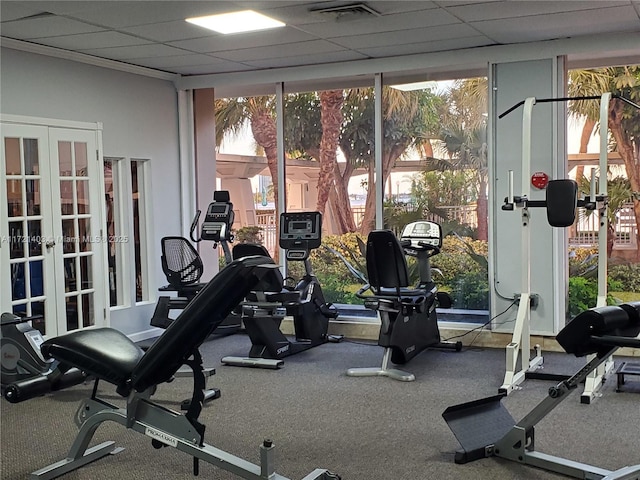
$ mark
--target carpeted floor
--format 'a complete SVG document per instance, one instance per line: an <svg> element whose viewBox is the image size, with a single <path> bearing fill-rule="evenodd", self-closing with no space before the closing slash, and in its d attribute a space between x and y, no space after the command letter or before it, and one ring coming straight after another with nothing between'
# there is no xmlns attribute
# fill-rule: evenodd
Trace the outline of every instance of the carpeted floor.
<svg viewBox="0 0 640 480"><path fill-rule="evenodd" d="M453 456L459 445L440 415L448 406L495 394L504 374L504 350L426 351L404 368L416 374L416 382L403 383L384 378L354 378L345 376L346 368L380 365L382 348L354 343L327 344L286 359L284 369L277 371L221 366L221 356L248 354L249 340L242 334L206 341L202 349L206 364L218 368L209 384L222 389L222 397L206 405L200 420L207 425L206 442L256 463L259 459L259 445L264 438L272 438L277 446L277 472L292 479L300 479L317 467L328 468L347 480L472 479L557 479L563 477L492 457L464 465L454 465ZM640 463L640 379L630 378L625 392L615 393L615 377L605 385L604 396L591 405L581 405L575 393L537 426L536 450L611 469ZM1 479L10 480L27 479L28 473L65 457L77 431L72 418L80 400L91 392L88 384L14 405L1 400ZM128 479L184 479L191 478L191 458L173 449L154 450L149 439L112 423L100 426L93 441L115 440L124 450L62 477L77 480ZM528 380L503 402L517 420L545 397L550 382ZM191 386L189 379L179 379L160 387L154 399L172 409L185 397ZM546 371L574 373L585 361L563 354L545 354ZM223 479L238 478L207 464L201 464L200 478ZM122 402L106 383L100 390L110 401Z"/></svg>

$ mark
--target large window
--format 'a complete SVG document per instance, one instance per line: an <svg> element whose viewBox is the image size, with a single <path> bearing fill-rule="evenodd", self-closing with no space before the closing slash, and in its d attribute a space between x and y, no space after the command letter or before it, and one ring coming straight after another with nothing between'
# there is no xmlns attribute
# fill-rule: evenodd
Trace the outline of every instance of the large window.
<svg viewBox="0 0 640 480"><path fill-rule="evenodd" d="M380 225L400 233L404 225L418 219L429 219L439 222L447 235L442 255L433 263L443 275L435 279L441 289L451 293L458 309L488 310L487 233L487 159L486 150L487 86L486 77L434 83L411 90L397 85L382 85L382 179L376 167L375 90L372 76L369 86L313 91L286 93L283 98L283 124L286 186L277 183L277 125L275 96L229 98L215 100L219 147L217 168L222 187L231 191L236 217L234 228L237 241L259 241L274 255L277 249L277 195L286 195L286 208L288 212L317 210L323 213L323 246L311 253L311 263L327 300L356 315L365 312L356 294L364 279L352 274L345 261L365 276L364 243L369 232ZM376 219L377 188L381 182L384 186L384 219ZM301 262L287 262L287 273L297 279L304 273ZM486 316L481 314L470 321L484 321ZM348 305L358 305L354 312Z"/></svg>
<svg viewBox="0 0 640 480"><path fill-rule="evenodd" d="M640 189L638 169L640 110L615 99L609 103L608 126L600 125L600 100L569 101L568 138L569 176L579 182L581 194L590 195L590 180L595 175L598 185L601 174L607 176L608 209L606 215L606 248L599 247L600 230L600 216L598 211L580 210L576 223L569 230L569 317L571 318L585 309L596 306L597 297L605 297L608 304L640 300L640 260L638 234L640 226L640 208L637 193ZM599 96L605 92L621 95L637 103L640 96L640 65L605 68L570 70L568 77L568 93L570 97L585 96ZM602 173L598 167L600 152L600 136L606 131L607 171ZM606 257L607 289L598 288L598 258Z"/></svg>
<svg viewBox="0 0 640 480"><path fill-rule="evenodd" d="M130 166L132 195L131 199L133 228L132 235L132 240L134 244L135 288L135 302L149 301L150 295L148 256L147 245L149 245L149 239L147 233L147 209L145 181L147 174L148 162L144 160L131 159Z"/></svg>
<svg viewBox="0 0 640 480"><path fill-rule="evenodd" d="M428 220L440 224L443 232L443 246L440 253L429 259L434 270L433 278L439 290L451 294L454 309L461 310L453 317L443 312L439 319L458 319L471 322L486 321L486 314L472 311L489 311L488 257L488 167L486 131L487 123L487 78L481 77L434 82L386 82L383 88L383 172L385 176L384 211L384 225L399 234L408 223L419 220ZM417 282L418 268L412 281Z"/></svg>
<svg viewBox="0 0 640 480"><path fill-rule="evenodd" d="M122 187L120 178L122 173L123 158L104 158L105 199L106 209L106 234L108 265L109 303L111 307L125 305L126 301L124 291L123 246L128 242L128 237L123 234L123 221L121 213L122 201Z"/></svg>
<svg viewBox="0 0 640 480"><path fill-rule="evenodd" d="M370 230L375 227L376 214L374 181L362 181L374 176L375 116L373 77L369 85L356 88L335 88L327 90L286 94L284 105L284 120L287 190L288 194L287 211L320 211L323 215L323 246L311 253L311 266L321 285L325 300L340 306L342 318L354 313L350 305L362 305L362 301L355 296L363 281L351 273L345 261L366 275L364 257L360 247ZM301 262L288 262L288 273L295 278L300 278L305 270ZM360 314L365 311L357 307L356 313ZM354 182L360 186L353 190Z"/></svg>

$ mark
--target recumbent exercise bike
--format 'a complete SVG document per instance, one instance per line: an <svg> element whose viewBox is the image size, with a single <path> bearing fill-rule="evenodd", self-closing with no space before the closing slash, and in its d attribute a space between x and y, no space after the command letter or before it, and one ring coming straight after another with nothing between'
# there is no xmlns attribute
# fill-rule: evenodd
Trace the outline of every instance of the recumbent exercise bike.
<svg viewBox="0 0 640 480"><path fill-rule="evenodd" d="M242 306L242 317L245 330L251 339L252 345L248 357L227 356L222 358L222 363L228 365L276 369L284 365L283 358L309 349L327 342L339 342L343 336L328 334L329 321L338 317L338 311L334 306L326 302L319 281L313 273L309 257L310 252L321 245L321 235L322 215L318 212L300 212L296 213L282 213L280 217L280 247L285 249L287 260L304 262L305 274L294 287L287 288L283 285L276 292L258 288L251 292ZM255 254L268 255L263 246L251 244L237 244L233 250L234 258ZM295 339L285 336L280 329L281 322L286 315L292 315L295 333Z"/></svg>
<svg viewBox="0 0 640 480"><path fill-rule="evenodd" d="M364 300L365 307L377 312L381 323L378 345L385 347L381 367L352 368L347 371L347 376L384 376L401 381L415 381L415 375L389 366L390 363L404 365L424 350L431 347L461 350L462 342L442 342L437 321L436 307L449 308L452 302L448 294L438 291L432 278L430 258L439 253L442 245L442 229L436 222L418 221L405 226L400 242L391 230L374 230L367 236L366 259L368 283L357 292L357 296ZM409 274L405 255L417 258L419 267L420 279L416 287L409 287Z"/></svg>
<svg viewBox="0 0 640 480"><path fill-rule="evenodd" d="M161 263L163 271L169 284L158 289L162 292L176 292L176 297L163 296L159 297L150 325L161 328L166 328L173 321L169 314L171 310L182 310L206 284L199 281L204 272L204 266L201 258L197 251L189 240L180 236L166 236L161 239ZM201 227L199 237L195 235L200 217L201 211L197 210L190 227L190 237L192 242L198 243L204 240L213 242L213 248L222 247L226 265L232 261L232 255L229 245L234 239L231 229L233 225L235 215L228 191L215 191L213 195L213 202L209 204ZM232 312L229 316L216 330L215 334L232 334L237 332L241 327L240 317Z"/></svg>

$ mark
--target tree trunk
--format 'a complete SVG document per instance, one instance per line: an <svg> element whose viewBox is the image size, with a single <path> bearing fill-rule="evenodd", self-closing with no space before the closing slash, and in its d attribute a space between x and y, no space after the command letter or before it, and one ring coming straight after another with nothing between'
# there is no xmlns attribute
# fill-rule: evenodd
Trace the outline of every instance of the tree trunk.
<svg viewBox="0 0 640 480"><path fill-rule="evenodd" d="M367 195L365 202L365 209L359 229L360 233L365 237L375 228L375 215L376 211L375 204L376 193L374 171L374 166L370 164L368 171Z"/></svg>
<svg viewBox="0 0 640 480"><path fill-rule="evenodd" d="M251 128L254 139L264 150L272 180L274 191L276 237L279 238L279 220L278 201L280 193L279 188L277 170L277 131L275 121L268 111L262 111L251 116ZM279 249L276 247L274 251L274 260L277 264L279 260Z"/></svg>
<svg viewBox="0 0 640 480"><path fill-rule="evenodd" d="M433 157L433 149L430 138L429 140L428 138L421 146L423 158L429 158Z"/></svg>
<svg viewBox="0 0 640 480"><path fill-rule="evenodd" d="M622 125L622 112L624 105L622 101L618 99L612 99L609 115L609 127L616 141L617 149L625 164L627 176L630 182L632 192L640 192L640 166L638 160L635 156L633 146ZM636 195L633 200L633 207L636 224L636 250L635 261L640 261L640 201Z"/></svg>
<svg viewBox="0 0 640 480"><path fill-rule="evenodd" d="M336 161L334 173L335 209L339 217L340 233L355 232L356 228L348 192L348 186L349 180L354 169L352 165L348 163L345 164L345 168L342 173L338 164Z"/></svg>
<svg viewBox="0 0 640 480"><path fill-rule="evenodd" d="M373 164L369 164L369 180L364 213L362 223L360 226L360 231L363 236L368 236L368 233L375 228L375 199L376 193L375 184L380 180L384 186L390 175L393 164L408 147L408 142L405 141L394 145L387 151L383 151L382 167L383 179L375 179L374 174L375 169Z"/></svg>
<svg viewBox="0 0 640 480"><path fill-rule="evenodd" d="M329 197L329 192L333 188L334 180L334 173L337 166L337 148L343 119L342 110L342 105L344 101L343 90L329 90L320 92L322 136L320 144L320 167L317 186L318 194L316 210L324 214L326 203Z"/></svg>

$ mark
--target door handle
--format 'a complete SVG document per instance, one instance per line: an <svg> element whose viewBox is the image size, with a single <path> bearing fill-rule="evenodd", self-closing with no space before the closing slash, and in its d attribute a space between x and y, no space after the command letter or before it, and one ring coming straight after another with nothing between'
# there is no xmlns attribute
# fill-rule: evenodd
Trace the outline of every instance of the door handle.
<svg viewBox="0 0 640 480"><path fill-rule="evenodd" d="M55 241L52 240L45 243L45 247L49 250L55 246L56 245Z"/></svg>

